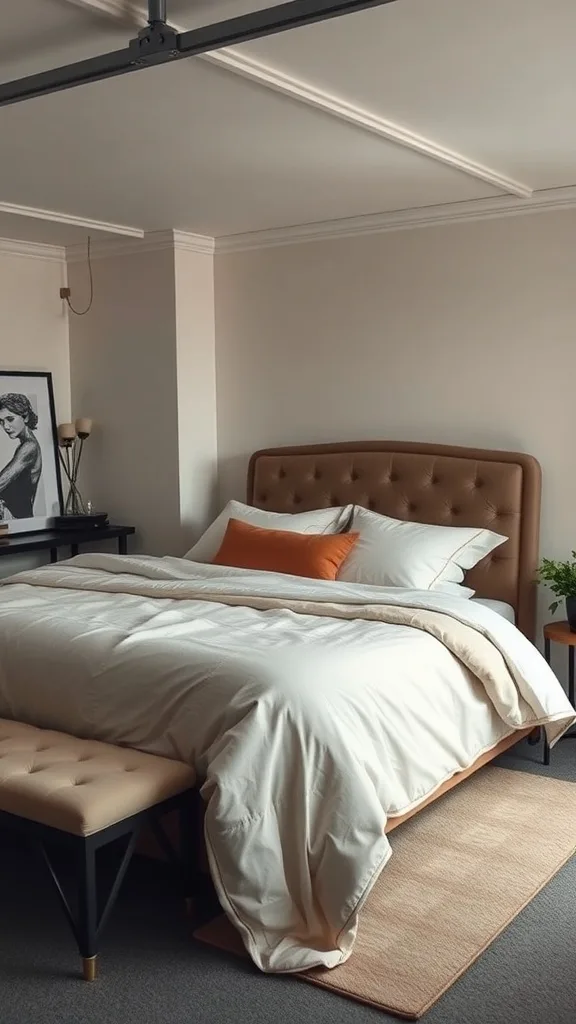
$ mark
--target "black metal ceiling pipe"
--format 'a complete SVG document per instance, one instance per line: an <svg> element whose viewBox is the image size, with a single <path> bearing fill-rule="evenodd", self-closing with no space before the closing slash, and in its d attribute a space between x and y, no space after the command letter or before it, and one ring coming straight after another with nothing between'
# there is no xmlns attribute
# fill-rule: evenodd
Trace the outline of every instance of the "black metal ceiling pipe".
<svg viewBox="0 0 576 1024"><path fill-rule="evenodd" d="M148 8L149 12L148 16L148 20L151 25L158 23L165 23L166 21L167 13L166 0L148 0Z"/></svg>
<svg viewBox="0 0 576 1024"><path fill-rule="evenodd" d="M0 107L131 72L177 59L196 56L215 50L368 9L378 7L397 0L291 0L275 7L262 10L179 34L165 26L162 19L151 21L149 29L145 30L124 49L10 82L0 83ZM166 0L149 0L149 17L154 18L166 13Z"/></svg>
<svg viewBox="0 0 576 1024"><path fill-rule="evenodd" d="M290 0L275 7L257 11L222 22L198 28L181 34L179 38L180 53L184 56L192 56L227 46L249 41L376 7L382 6L397 0ZM359 61L362 54L358 54Z"/></svg>

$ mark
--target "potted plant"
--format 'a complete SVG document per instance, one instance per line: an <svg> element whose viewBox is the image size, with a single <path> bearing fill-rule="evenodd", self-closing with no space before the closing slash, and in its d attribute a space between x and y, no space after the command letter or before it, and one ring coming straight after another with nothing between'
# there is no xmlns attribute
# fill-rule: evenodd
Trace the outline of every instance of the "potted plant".
<svg viewBox="0 0 576 1024"><path fill-rule="evenodd" d="M538 572L539 581L547 584L551 590L559 599L564 598L566 606L566 615L571 631L576 633L576 551L572 551L572 561L557 561L544 558ZM554 600L548 608L553 614L560 604L560 600Z"/></svg>

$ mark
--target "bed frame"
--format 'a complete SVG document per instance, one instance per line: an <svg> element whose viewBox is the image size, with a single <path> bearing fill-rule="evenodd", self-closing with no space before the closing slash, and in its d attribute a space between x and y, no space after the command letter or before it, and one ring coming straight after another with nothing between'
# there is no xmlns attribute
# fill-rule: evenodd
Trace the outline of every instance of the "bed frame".
<svg viewBox="0 0 576 1024"><path fill-rule="evenodd" d="M247 500L251 505L275 512L291 513L355 503L394 518L438 525L484 527L506 535L509 540L467 573L465 583L476 591L477 596L506 602L514 608L517 626L533 642L536 625L536 573L538 562L541 490L541 468L534 457L520 453L411 442L361 441L263 449L253 454L248 467ZM388 820L387 833L526 736L538 737L539 730L526 729L508 736L464 771L452 777L421 804L405 814Z"/></svg>

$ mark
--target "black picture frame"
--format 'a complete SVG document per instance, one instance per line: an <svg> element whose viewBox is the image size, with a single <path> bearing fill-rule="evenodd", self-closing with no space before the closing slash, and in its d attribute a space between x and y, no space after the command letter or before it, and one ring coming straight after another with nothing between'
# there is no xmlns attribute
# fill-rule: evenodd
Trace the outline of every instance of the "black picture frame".
<svg viewBox="0 0 576 1024"><path fill-rule="evenodd" d="M46 371L14 370L2 369L0 376L0 536L35 532L50 528L55 516L63 514L63 500L52 374Z"/></svg>

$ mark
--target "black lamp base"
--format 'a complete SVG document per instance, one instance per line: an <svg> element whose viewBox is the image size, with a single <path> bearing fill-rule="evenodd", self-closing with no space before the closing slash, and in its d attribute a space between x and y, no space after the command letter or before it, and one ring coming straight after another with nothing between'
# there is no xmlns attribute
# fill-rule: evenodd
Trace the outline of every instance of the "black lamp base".
<svg viewBox="0 0 576 1024"><path fill-rule="evenodd" d="M53 522L53 528L57 530L71 530L94 529L102 528L108 525L108 513L90 513L88 514L71 514L54 517Z"/></svg>

